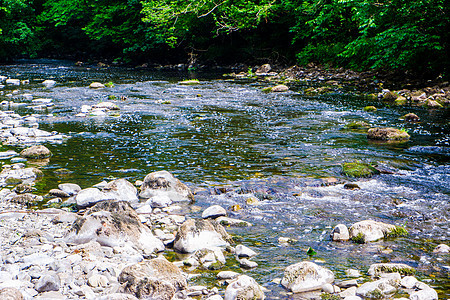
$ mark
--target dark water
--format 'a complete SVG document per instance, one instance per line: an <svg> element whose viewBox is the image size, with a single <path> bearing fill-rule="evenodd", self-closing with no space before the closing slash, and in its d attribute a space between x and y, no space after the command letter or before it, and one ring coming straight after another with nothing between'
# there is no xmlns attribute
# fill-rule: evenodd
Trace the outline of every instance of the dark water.
<svg viewBox="0 0 450 300"><path fill-rule="evenodd" d="M68 134L72 137L61 144L47 145L53 153L50 163L42 168L46 176L37 186L42 194L62 182L75 182L86 188L108 178L125 178L132 182L155 170L168 170L194 189L205 188L196 195L196 205L206 207L214 203L227 207L239 204L243 209L231 215L252 222L255 226L244 229L228 229L238 241L256 250L259 254L254 260L260 265L256 270L244 271L234 265L229 268L251 275L270 290L269 298L295 299L271 280L282 277L285 266L306 259L318 260L323 265L335 271L337 278L344 278L344 270L350 267L365 271L372 262L404 262L416 268L418 277L437 289L443 299L450 296L449 256L432 254L435 245L449 242L450 174L450 132L449 111L406 107L390 107L351 93L340 93L318 96L306 96L303 91L309 85L296 83L289 93L267 94L260 91L268 84L262 81L225 80L218 72L201 74L112 68L106 69L75 67L70 63L47 61L0 66L0 75L29 80L31 84L19 87L19 93L31 93L35 97L53 98L56 106L44 114L51 113L56 117L40 123L40 129ZM410 236L364 245L331 242L328 237L332 227L340 223L348 225L364 219L372 219L404 226L410 231ZM350 130L345 125L355 121L364 121L373 126L390 126L408 129L412 138L408 143L387 145L367 142L365 130ZM341 163L359 161L375 164L394 173L380 175L356 182L362 189L350 191L343 188L343 182L355 181L341 175ZM101 101L112 101L120 107L119 116L77 117L82 105L92 105ZM398 118L410 111L420 115L421 123L406 124ZM98 90L86 88L92 81L113 82L115 87ZM201 80L198 86L181 86L177 81L195 77ZM296 239L297 243L286 247L277 243L280 236ZM59 83L49 90L39 84L46 79L54 79ZM375 113L362 112L362 106L375 105L380 109ZM247 205L245 201L253 195L260 199L260 205ZM204 274L197 282L213 282L214 274ZM309 246L318 253L312 259L305 253ZM62 168L72 170L70 174L58 175L56 170ZM20 108L19 113L24 115L36 112ZM8 86L2 89L6 95L12 88ZM107 100L112 97L127 100ZM0 100L11 100L3 95Z"/></svg>

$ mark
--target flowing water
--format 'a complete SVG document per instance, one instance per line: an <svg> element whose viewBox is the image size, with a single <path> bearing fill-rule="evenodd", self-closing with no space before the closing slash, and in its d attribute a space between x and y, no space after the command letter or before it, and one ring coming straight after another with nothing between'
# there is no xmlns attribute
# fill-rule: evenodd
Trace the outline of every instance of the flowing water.
<svg viewBox="0 0 450 300"><path fill-rule="evenodd" d="M55 117L41 119L40 129L68 134L70 138L60 144L46 144L53 153L50 163L41 168L46 176L36 185L42 195L62 182L74 182L85 188L109 178L125 178L132 182L139 180L152 171L168 170L197 192L195 205L203 207L218 204L228 208L239 203L242 209L229 214L255 224L249 228L227 228L237 241L252 248L260 254L254 259L260 267L249 271L241 270L231 258L228 268L249 274L271 291L266 294L272 299L296 299L272 280L282 277L285 266L307 259L318 261L335 272L337 278L345 279L344 272L347 268L355 268L365 272L372 262L404 262L418 269L417 277L437 289L442 299L450 296L450 278L449 256L433 254L432 250L439 244L449 242L450 192L450 132L449 111L407 107L390 107L350 92L308 97L303 91L312 84L295 83L287 93L265 93L261 90L269 84L263 81L225 79L218 73L201 74L113 68L106 69L75 67L70 62L46 61L0 66L0 75L30 80L30 84L17 87L19 94L30 93L36 97L52 98L56 105L44 114L52 113ZM339 223L349 225L367 218L407 227L409 236L364 245L332 242L329 237L331 229ZM382 144L368 142L364 130L347 129L346 125L355 121L364 121L373 126L390 126L408 129L412 141L401 144ZM341 175L341 163L354 161L371 163L391 172L368 179L354 180ZM77 117L82 105L92 105L112 98L120 108L119 115L98 117ZM421 123L404 123L398 117L412 111L420 116ZM115 87L98 90L88 89L89 84L94 81L113 82ZM214 274L206 273L196 279L197 283L214 284ZM182 86L177 81L190 78L200 78L200 85ZM41 81L54 78L58 84L51 89L43 88ZM278 244L278 237L288 237L299 241L289 245ZM358 190L345 190L342 184L354 181L360 186ZM363 112L361 108L372 104L380 108L375 113ZM253 195L259 198L259 205L247 205L246 200ZM15 88L6 85L0 100L12 100L5 96ZM24 115L37 113L27 108L18 108L17 113ZM318 253L310 258L305 251L310 247ZM57 173L61 167L73 171L68 174ZM200 212L193 212L192 217L198 217ZM17 150L22 147L2 147Z"/></svg>

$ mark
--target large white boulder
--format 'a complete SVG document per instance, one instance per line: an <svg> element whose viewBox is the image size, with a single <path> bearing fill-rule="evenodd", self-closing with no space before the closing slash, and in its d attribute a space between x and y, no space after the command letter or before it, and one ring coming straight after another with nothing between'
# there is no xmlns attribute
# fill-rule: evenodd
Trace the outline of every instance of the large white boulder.
<svg viewBox="0 0 450 300"><path fill-rule="evenodd" d="M231 240L231 236L226 232L222 225L213 220L199 220L189 219L182 224L179 228L174 243L174 249L183 253L191 253L204 248L219 247L223 247L228 246Z"/></svg>
<svg viewBox="0 0 450 300"><path fill-rule="evenodd" d="M328 269L318 265L312 262L307 261L303 261L289 266L285 269L284 276L281 283L284 287L290 290L295 293L311 291L318 290L325 284L334 282L334 275L332 271Z"/></svg>

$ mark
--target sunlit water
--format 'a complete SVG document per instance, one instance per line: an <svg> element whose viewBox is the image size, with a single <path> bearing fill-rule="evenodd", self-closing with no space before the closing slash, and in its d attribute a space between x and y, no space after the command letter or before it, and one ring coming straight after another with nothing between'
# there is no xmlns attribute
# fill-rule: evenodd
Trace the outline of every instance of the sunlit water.
<svg viewBox="0 0 450 300"><path fill-rule="evenodd" d="M30 84L18 87L20 94L31 93L35 97L53 98L56 106L44 114L53 113L56 118L42 119L40 129L68 134L71 138L61 144L46 144L53 153L50 163L42 168L46 177L36 185L42 195L62 182L73 182L87 188L105 179L125 178L133 182L153 171L168 170L197 191L196 204L203 207L218 203L226 208L238 203L243 209L229 214L255 224L250 228L228 228L237 241L252 248L260 254L254 259L260 266L253 270L241 270L231 258L228 268L251 275L270 290L269 298L295 299L293 295L285 295L285 290L271 281L282 276L287 265L306 259L317 260L335 272L338 279L344 279L344 269L355 268L365 272L372 262L404 262L416 268L418 277L437 289L443 298L449 297L449 256L432 254L434 247L449 240L450 166L449 161L450 127L448 111L406 107L391 107L350 94L337 93L320 96L306 96L303 91L308 85L297 83L288 93L265 93L260 90L268 84L261 81L226 80L219 74L167 73L158 71L75 67L68 62L50 62L0 66L0 75L31 80ZM339 223L350 225L365 218L406 226L410 236L364 245L330 242L330 230ZM393 126L407 129L412 137L411 142L389 145L368 142L364 130L350 130L345 126L354 121L364 121L373 126ZM340 173L342 162L364 161L393 172L358 181L359 190L345 190L342 184L353 181ZM113 100L120 108L119 116L76 118L82 106L110 100L111 96L121 100ZM413 111L421 117L421 124L405 124L399 117ZM98 90L88 89L92 81L113 82L115 87ZM198 86L181 86L177 81L194 77L202 80ZM214 274L205 272L196 282L214 284ZM289 246L281 246L277 240L281 236L299 240ZM59 84L47 90L40 83L46 79L55 79ZM375 113L363 112L361 108L367 105L375 105L380 109ZM247 205L245 201L253 195L260 199L260 205ZM318 253L312 259L305 253L310 246ZM73 173L61 175L54 171L64 167ZM14 88L6 86L1 100L11 100L4 96ZM24 115L37 112L22 108L16 111ZM21 147L3 147L19 151ZM426 149L421 146L440 146Z"/></svg>

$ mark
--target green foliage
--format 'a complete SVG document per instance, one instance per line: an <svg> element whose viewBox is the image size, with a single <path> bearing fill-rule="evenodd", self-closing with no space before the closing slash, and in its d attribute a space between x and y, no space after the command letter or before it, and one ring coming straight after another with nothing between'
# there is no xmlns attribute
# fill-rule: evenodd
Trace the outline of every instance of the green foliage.
<svg viewBox="0 0 450 300"><path fill-rule="evenodd" d="M71 55L80 53L95 56L109 56L120 62L161 58L171 60L181 57L171 55L179 54L191 63L192 69L197 55L201 55L203 59L229 58L238 62L242 59L267 60L269 54L286 62L296 55L298 64L314 62L331 66L342 66L361 70L370 68L390 71L411 70L421 74L448 75L449 60L448 0L393 0L389 1L367 0L185 0L93 0L0 0L0 59L11 58L18 55L33 55L40 51Z"/></svg>
<svg viewBox="0 0 450 300"><path fill-rule="evenodd" d="M368 164L359 162L355 162L351 163L344 163L342 166L342 171L346 176L359 178L362 177L371 177L372 175L379 174L379 171L375 168Z"/></svg>

